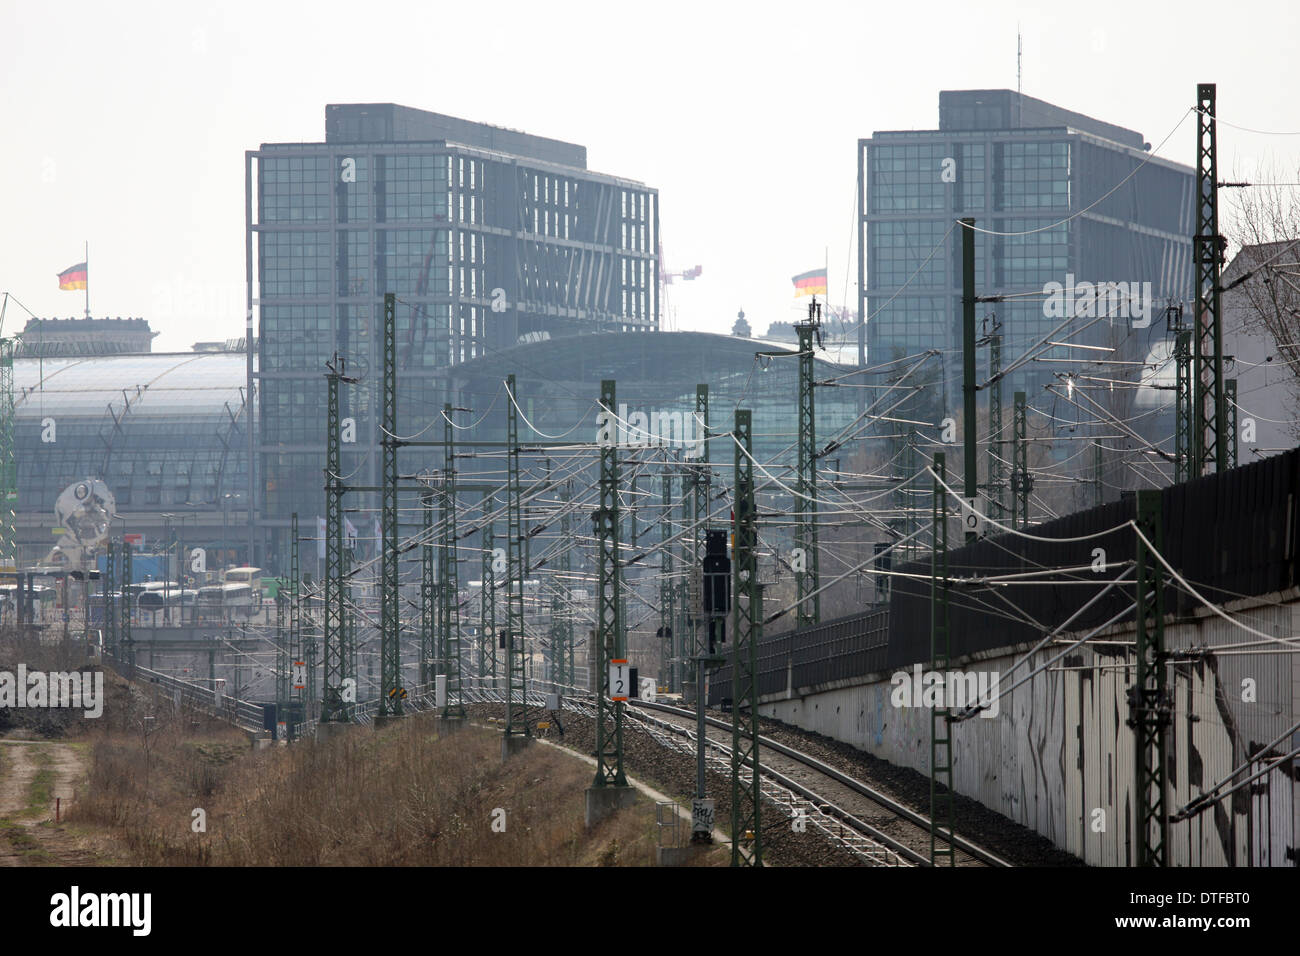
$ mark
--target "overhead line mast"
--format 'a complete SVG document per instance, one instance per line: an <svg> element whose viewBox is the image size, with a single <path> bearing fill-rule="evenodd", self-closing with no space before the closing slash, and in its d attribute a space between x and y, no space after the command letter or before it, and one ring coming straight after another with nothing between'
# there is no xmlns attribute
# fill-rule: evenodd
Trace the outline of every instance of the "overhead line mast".
<svg viewBox="0 0 1300 956"><path fill-rule="evenodd" d="M420 586L420 644L419 679L421 684L428 684L440 671L436 658L438 653L439 607L436 592L435 545L433 540L434 526L434 495L432 489L423 489L420 496L422 518L420 558L421 573Z"/></svg>
<svg viewBox="0 0 1300 956"><path fill-rule="evenodd" d="M619 476L617 442L601 439L600 444L599 505L593 516L596 541L598 570L595 662L597 669L596 771L593 789L628 786L623 763L623 720L624 700L614 700L615 695L610 682L611 664L625 661L626 643L623 628L623 606L619 541ZM612 427L611 419L617 409L615 380L602 380L600 401L602 429Z"/></svg>
<svg viewBox="0 0 1300 956"><path fill-rule="evenodd" d="M480 641L479 676L481 680L490 676L492 680L491 687L496 689L498 659L496 625L496 593L494 523L491 516L494 510L494 496L489 492L484 495L481 508L485 518L481 531Z"/></svg>
<svg viewBox="0 0 1300 956"><path fill-rule="evenodd" d="M511 373L507 378L507 440L508 444L507 559L506 696L506 738L517 736L531 738L531 728L527 720L526 687L527 677L524 620L524 534L522 524L519 468L518 415L515 376Z"/></svg>
<svg viewBox="0 0 1300 956"><path fill-rule="evenodd" d="M325 483L326 510L324 587L323 670L323 690L320 719L322 723L346 722L351 716L351 708L345 704L345 680L349 675L352 655L346 618L345 565L343 539L342 499L345 489L341 477L341 430L339 382L353 383L357 380L344 377L344 360L336 353L332 362L327 364L327 429ZM355 702L355 685L351 696Z"/></svg>
<svg viewBox="0 0 1300 956"><path fill-rule="evenodd" d="M17 342L16 338L0 338L0 570L17 570L18 556L16 528L16 511L18 494L14 432L13 365ZM0 305L0 330L3 326L3 312L8 300L6 292L4 305Z"/></svg>
<svg viewBox="0 0 1300 956"><path fill-rule="evenodd" d="M381 679L379 713L380 718L401 716L403 712L402 697L397 538L397 482L396 383L395 294L390 292L384 296L381 426L382 467L381 574Z"/></svg>
<svg viewBox="0 0 1300 956"><path fill-rule="evenodd" d="M442 495L442 546L439 557L442 587L440 601L442 670L446 673L445 697L442 718L466 718L462 690L462 667L459 592L458 553L456 514L458 507L456 486L454 429L451 419L452 407L449 403L444 405L444 469Z"/></svg>
<svg viewBox="0 0 1300 956"><path fill-rule="evenodd" d="M733 438L735 445L734 472L733 569L732 737L731 790L732 866L762 866L761 793L760 785L757 666L757 649L762 637L762 590L758 579L756 507L753 474L751 409L736 409Z"/></svg>
<svg viewBox="0 0 1300 956"><path fill-rule="evenodd" d="M1193 356L1194 369L1193 382L1195 414L1192 465L1189 477L1199 477L1212 471L1221 472L1228 468L1228 460L1224 430L1223 362L1220 269L1226 242L1219 232L1217 163L1216 84L1205 83L1197 85L1197 162L1198 172L1195 234L1193 238L1196 301L1193 322L1195 333Z"/></svg>
<svg viewBox="0 0 1300 956"><path fill-rule="evenodd" d="M820 622L819 554L817 520L816 438L815 421L814 376L815 364L813 341L815 335L820 345L821 307L814 296L809 305L808 320L795 324L799 352L798 456L795 507L797 519L796 546L801 553L796 556L796 578L798 597L798 626L809 626Z"/></svg>

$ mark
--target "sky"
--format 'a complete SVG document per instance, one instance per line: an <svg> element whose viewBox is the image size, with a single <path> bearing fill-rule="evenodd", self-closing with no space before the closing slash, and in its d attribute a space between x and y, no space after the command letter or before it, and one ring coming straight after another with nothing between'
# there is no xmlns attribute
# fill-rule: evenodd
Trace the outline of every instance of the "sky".
<svg viewBox="0 0 1300 956"><path fill-rule="evenodd" d="M11 293L3 333L20 330L30 312L43 317L81 316L83 293L57 290L56 274L90 254L90 307L95 316L144 316L158 333L154 351L184 351L195 342L243 335L244 281L243 152L266 142L322 141L327 103L392 102L586 145L590 169L644 182L659 190L663 254L670 272L702 265L700 278L668 287L663 328L728 332L741 308L756 332L799 315L808 301L793 299L791 276L828 263L831 304L857 305L855 227L856 141L879 130L937 128L940 89L1016 88L1018 29L1024 93L1143 133L1166 159L1195 164L1195 129L1190 112L1197 82L1218 83L1220 164L1235 180L1264 166L1300 171L1300 101L1295 92L1300 15L1294 0L1162 3L961 2L744 4L656 2L396 3L385 0L251 3L0 2L4 96L0 101L0 292Z"/></svg>

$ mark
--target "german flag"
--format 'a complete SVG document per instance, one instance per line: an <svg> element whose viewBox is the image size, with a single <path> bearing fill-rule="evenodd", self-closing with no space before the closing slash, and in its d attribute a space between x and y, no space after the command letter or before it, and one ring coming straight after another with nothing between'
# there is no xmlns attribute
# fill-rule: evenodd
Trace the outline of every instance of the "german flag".
<svg viewBox="0 0 1300 956"><path fill-rule="evenodd" d="M66 269L58 275L59 285L59 290L83 290L87 288L87 263L83 262Z"/></svg>
<svg viewBox="0 0 1300 956"><path fill-rule="evenodd" d="M796 289L795 296L797 297L806 295L827 294L827 271L824 267L795 276L791 279Z"/></svg>

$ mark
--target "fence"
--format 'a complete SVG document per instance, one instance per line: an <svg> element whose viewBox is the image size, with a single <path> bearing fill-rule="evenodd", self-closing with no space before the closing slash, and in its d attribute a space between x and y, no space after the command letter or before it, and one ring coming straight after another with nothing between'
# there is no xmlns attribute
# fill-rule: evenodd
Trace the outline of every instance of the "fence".
<svg viewBox="0 0 1300 956"><path fill-rule="evenodd" d="M1136 558L1134 498L1128 497L1031 527L1032 540L1007 531L949 551L951 649L954 658L1030 642L1069 619ZM1300 528L1297 500L1300 484L1299 448L1228 471L1162 489L1163 555L1207 600L1218 603L1285 590L1297 583L1296 542ZM763 639L758 648L758 692L770 697L930 661L930 558L896 567L888 606ZM1078 616L1070 628L1081 631L1100 625L1132 604L1133 584L1119 585ZM971 580L1028 572L1043 580L1048 569L1083 568L1057 577L1058 585L1018 583L976 583ZM729 663L711 676L709 700L713 705L732 697ZM1187 615L1199 601L1182 591L1168 604L1169 613ZM1092 572L1100 548L1105 571Z"/></svg>

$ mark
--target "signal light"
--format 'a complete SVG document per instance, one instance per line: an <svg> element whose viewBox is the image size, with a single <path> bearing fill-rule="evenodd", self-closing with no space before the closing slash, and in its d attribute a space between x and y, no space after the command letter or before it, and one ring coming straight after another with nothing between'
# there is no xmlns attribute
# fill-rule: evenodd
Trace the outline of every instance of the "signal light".
<svg viewBox="0 0 1300 956"><path fill-rule="evenodd" d="M720 530L707 530L706 535L706 552L703 562L703 592L702 597L705 614L711 616L722 616L730 612L732 563L726 552L725 532Z"/></svg>

